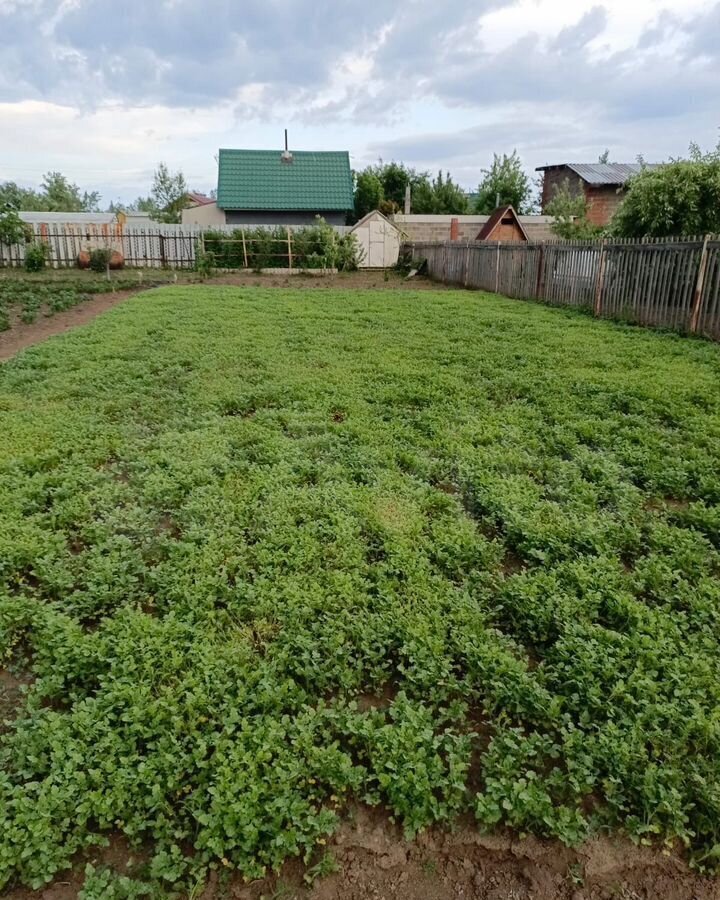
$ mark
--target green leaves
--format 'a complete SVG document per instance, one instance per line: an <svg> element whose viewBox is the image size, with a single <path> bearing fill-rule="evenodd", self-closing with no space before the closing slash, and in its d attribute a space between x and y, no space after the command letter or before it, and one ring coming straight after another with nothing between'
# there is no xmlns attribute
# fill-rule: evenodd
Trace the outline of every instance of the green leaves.
<svg viewBox="0 0 720 900"><path fill-rule="evenodd" d="M387 295L331 290L277 292L216 286L162 290L132 299L93 325L27 351L0 369L0 661L25 684L0 728L0 881L42 886L104 835L119 834L150 849L146 866L126 873L91 864L85 897L171 896L202 880L211 866L253 877L295 855L314 863L341 816L357 801L383 806L411 833L472 811L481 827L504 825L576 842L598 827L623 827L642 839L677 836L707 861L715 859L720 812L719 647L720 366L716 347L490 297L447 292ZM26 287L5 295L23 305Z"/></svg>

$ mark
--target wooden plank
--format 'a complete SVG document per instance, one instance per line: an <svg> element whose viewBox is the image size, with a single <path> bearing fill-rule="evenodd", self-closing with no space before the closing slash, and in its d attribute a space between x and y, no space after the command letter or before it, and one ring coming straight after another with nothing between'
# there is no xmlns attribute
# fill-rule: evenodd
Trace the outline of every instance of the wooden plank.
<svg viewBox="0 0 720 900"><path fill-rule="evenodd" d="M699 263L698 272L694 293L693 303L690 324L690 331L696 334L698 326L703 297L703 290L706 273L708 257L708 246L709 236L705 235Z"/></svg>
<svg viewBox="0 0 720 900"><path fill-rule="evenodd" d="M595 292L594 307L594 316L600 316L602 312L602 300L604 285L606 260L605 241L603 240L601 244Z"/></svg>

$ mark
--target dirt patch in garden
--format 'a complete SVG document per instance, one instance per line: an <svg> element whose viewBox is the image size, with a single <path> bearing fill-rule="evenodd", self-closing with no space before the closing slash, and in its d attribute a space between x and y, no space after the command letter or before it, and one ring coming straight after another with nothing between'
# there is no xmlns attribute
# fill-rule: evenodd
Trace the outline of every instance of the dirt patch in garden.
<svg viewBox="0 0 720 900"><path fill-rule="evenodd" d="M720 897L720 881L697 876L677 854L664 855L660 850L637 847L626 839L597 838L574 851L556 842L527 838L520 840L508 834L482 836L469 823L451 833L430 830L411 843L403 840L400 830L380 811L360 807L322 851L332 857L336 871L309 885L304 881L304 868L296 862L286 865L279 876L248 884L231 880L230 885L221 885L217 877L211 877L201 900L255 900L272 897L302 900L491 900L635 900L655 898L666 900L709 900Z"/></svg>
<svg viewBox="0 0 720 900"><path fill-rule="evenodd" d="M467 821L451 833L432 829L411 842L404 840L399 828L380 810L364 807L356 808L335 836L319 849L313 862L316 867L325 856L325 875L308 884L307 870L297 859L287 863L279 874L249 883L236 876L213 872L204 889L195 895L199 900L404 900L630 900L719 900L720 880L702 877L692 871L676 852L638 847L625 838L597 838L574 850L555 842L528 837L520 840L509 833L482 835ZM132 850L121 836L111 836L110 846L87 854L73 869L49 886L34 892L20 887L1 894L3 900L75 900L81 888L85 861L108 865L120 873L133 874L149 856Z"/></svg>
<svg viewBox="0 0 720 900"><path fill-rule="evenodd" d="M46 339L73 329L89 322L102 313L112 308L134 294L138 293L140 289L95 294L89 299L69 309L50 316L40 315L35 322L27 324L21 321L19 312L12 312L8 331L0 332L0 362L7 360L22 350Z"/></svg>
<svg viewBox="0 0 720 900"><path fill-rule="evenodd" d="M265 288L278 287L301 290L336 290L343 288L350 290L437 291L452 290L453 286L431 281L428 277L419 276L409 279L402 274L393 270L361 270L321 276L305 274L291 275L265 274L241 271L216 275L206 283L210 284L261 287Z"/></svg>

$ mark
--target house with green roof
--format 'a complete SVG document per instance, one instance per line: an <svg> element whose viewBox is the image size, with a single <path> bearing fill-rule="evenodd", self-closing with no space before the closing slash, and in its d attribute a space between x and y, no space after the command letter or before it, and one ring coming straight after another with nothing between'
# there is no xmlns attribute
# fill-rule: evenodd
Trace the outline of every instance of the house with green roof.
<svg viewBox="0 0 720 900"><path fill-rule="evenodd" d="M196 207L196 214L214 218L214 223L245 225L311 225L319 214L330 224L345 225L347 215L353 208L353 186L349 155L346 151L311 151L220 149L219 155L216 211Z"/></svg>

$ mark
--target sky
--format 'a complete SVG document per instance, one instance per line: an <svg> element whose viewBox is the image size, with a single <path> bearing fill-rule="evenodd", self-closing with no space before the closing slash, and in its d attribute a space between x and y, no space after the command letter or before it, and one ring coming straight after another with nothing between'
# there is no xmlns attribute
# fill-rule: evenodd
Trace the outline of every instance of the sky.
<svg viewBox="0 0 720 900"><path fill-rule="evenodd" d="M289 130L291 149L349 150L353 168L393 159L423 170L445 170L466 189L474 189L495 153L518 151L528 172L543 164L593 161L607 148L613 161L633 162L640 154L650 163L685 154L691 140L710 150L720 138L720 0L367 0L363 3L337 0L0 0L0 180L36 187L47 170L61 171L84 190L100 190L103 204L147 194L158 161L184 172L192 190L215 188L218 147L282 148L284 127Z"/></svg>

